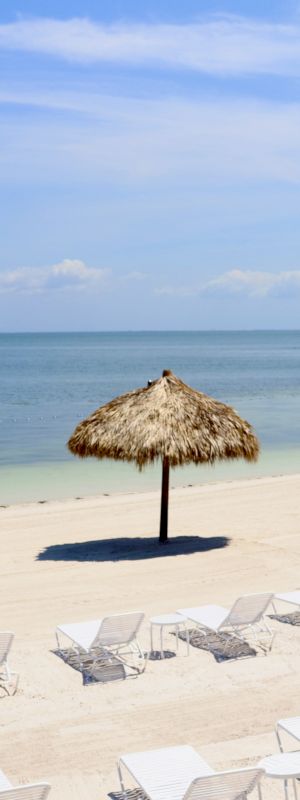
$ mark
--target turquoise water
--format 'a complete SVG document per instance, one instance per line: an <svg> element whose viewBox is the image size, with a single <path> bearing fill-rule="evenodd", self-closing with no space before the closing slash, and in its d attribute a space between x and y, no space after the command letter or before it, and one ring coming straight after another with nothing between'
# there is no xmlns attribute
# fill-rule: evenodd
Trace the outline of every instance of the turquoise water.
<svg viewBox="0 0 300 800"><path fill-rule="evenodd" d="M158 377L164 368L169 368L191 385L232 405L254 425L262 445L262 455L257 465L248 465L238 462L208 467L188 467L172 472L171 482L174 486L233 478L300 471L300 331L272 332L198 332L35 334L0 334L0 504L119 491L141 491L160 486L160 466L146 469L142 475L131 465L89 460L78 461L68 453L65 444L77 422L101 404L121 393L146 384L148 379Z"/></svg>

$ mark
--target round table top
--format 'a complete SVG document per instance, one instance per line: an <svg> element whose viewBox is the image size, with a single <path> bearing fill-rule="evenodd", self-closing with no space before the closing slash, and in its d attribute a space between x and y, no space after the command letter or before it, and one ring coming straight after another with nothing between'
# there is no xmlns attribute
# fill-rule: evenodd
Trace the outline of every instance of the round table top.
<svg viewBox="0 0 300 800"><path fill-rule="evenodd" d="M300 751L298 752L280 753L266 757L259 762L258 766L263 768L265 771L267 776L271 777L284 779L285 778L295 778L300 776Z"/></svg>
<svg viewBox="0 0 300 800"><path fill-rule="evenodd" d="M176 613L163 614L165 615L155 616L150 618L150 623L154 625L177 625L185 622L185 618L183 615Z"/></svg>

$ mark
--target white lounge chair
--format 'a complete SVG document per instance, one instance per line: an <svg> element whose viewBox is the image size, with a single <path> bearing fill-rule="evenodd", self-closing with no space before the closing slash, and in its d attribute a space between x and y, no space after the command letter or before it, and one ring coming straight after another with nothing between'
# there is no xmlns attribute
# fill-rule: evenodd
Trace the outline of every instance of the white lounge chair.
<svg viewBox="0 0 300 800"><path fill-rule="evenodd" d="M262 643L260 639L266 639L269 649L271 649L274 637L274 633L269 626L266 620L265 615L266 610L273 598L273 593L265 593L261 594L254 594L241 596L236 600L231 609L229 609L216 605L209 605L191 608L183 608L176 611L193 622L206 636L208 632L223 633L232 633L241 639L245 641L247 634L253 635L255 643ZM230 644L230 639L228 639L228 647Z"/></svg>
<svg viewBox="0 0 300 800"><path fill-rule="evenodd" d="M103 618L86 622L58 625L56 631L56 637L59 650L62 650L59 639L59 633L71 640L74 651L78 654L80 666L84 667L83 656L88 654L92 662L92 670L95 665L106 661L115 660L139 673L143 672L146 666L146 658L140 646L137 635L145 615L141 612L132 612L107 616Z"/></svg>
<svg viewBox="0 0 300 800"><path fill-rule="evenodd" d="M277 721L275 730L280 749L283 753L284 749L282 743L281 734L283 730L292 737L298 741L300 741L300 716L283 719Z"/></svg>
<svg viewBox="0 0 300 800"><path fill-rule="evenodd" d="M18 673L12 670L9 665L8 658L9 654L14 638L14 634L9 631L0 631L0 685L4 686L4 687L9 693L12 686L14 694L17 690L19 676ZM15 676L14 680L11 679Z"/></svg>
<svg viewBox="0 0 300 800"><path fill-rule="evenodd" d="M45 783L28 784L13 786L0 769L0 800L46 800L51 787L49 784Z"/></svg>
<svg viewBox="0 0 300 800"><path fill-rule="evenodd" d="M190 746L176 746L156 750L124 755L120 758L117 766L123 798L127 800L123 771L125 767L133 780L150 800L221 800L246 800L250 792L256 787L258 799L262 797L261 793L260 782L264 772L261 768L251 768L221 772L215 772L199 754Z"/></svg>

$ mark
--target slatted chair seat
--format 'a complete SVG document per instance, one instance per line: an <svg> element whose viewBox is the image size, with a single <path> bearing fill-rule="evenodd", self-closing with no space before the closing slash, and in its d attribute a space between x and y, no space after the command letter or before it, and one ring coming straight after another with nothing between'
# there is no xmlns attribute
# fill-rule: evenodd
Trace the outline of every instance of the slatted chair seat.
<svg viewBox="0 0 300 800"><path fill-rule="evenodd" d="M192 747L185 745L138 753L122 755L118 763L118 770L122 793L125 800L127 796L124 778L124 770L126 770L145 795L151 800L245 800L252 791L256 788L258 798L261 800L260 780L264 773L262 768L254 768L221 772L215 772L207 763Z"/></svg>

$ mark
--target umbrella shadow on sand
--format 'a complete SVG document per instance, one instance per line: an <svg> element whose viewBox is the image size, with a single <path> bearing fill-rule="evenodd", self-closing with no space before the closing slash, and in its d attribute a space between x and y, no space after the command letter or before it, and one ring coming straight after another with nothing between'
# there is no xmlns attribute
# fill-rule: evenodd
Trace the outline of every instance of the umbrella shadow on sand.
<svg viewBox="0 0 300 800"><path fill-rule="evenodd" d="M177 536L170 539L166 545L159 545L156 537L120 537L112 539L106 539L51 545L47 547L36 556L38 561L67 561L90 562L105 562L130 561L193 554L227 547L231 540L225 536L204 537L196 536Z"/></svg>

